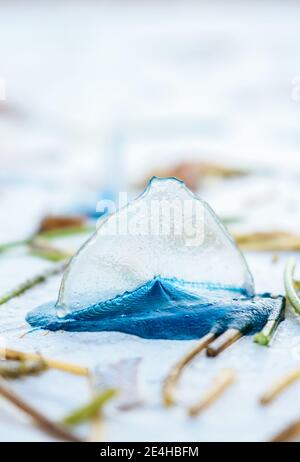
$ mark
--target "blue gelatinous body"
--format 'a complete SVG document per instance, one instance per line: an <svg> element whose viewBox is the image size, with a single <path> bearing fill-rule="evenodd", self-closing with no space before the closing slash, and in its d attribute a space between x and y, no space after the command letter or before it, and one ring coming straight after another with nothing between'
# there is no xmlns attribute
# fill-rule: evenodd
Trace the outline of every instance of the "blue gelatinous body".
<svg viewBox="0 0 300 462"><path fill-rule="evenodd" d="M42 306L27 315L27 321L34 327L52 330L87 331L119 331L146 338L173 339L197 339L211 331L220 334L229 328L235 328L246 334L253 334L260 331L269 318L280 319L285 302L283 297L273 297L269 294L255 295L253 279L244 257L229 234L209 205L196 196L180 181L174 178L153 178L141 196L100 221L96 232L81 248L71 260L64 274L57 302Z"/></svg>
<svg viewBox="0 0 300 462"><path fill-rule="evenodd" d="M73 312L68 313L64 318L57 318L54 302L42 306L27 314L27 320L32 326L55 331L60 329L72 331L118 331L152 339L173 339L180 340L197 339L211 331L220 334L229 328L235 328L246 334L253 334L261 330L269 318L275 317L281 311L285 301L284 297L280 296L274 298L270 294L266 294L249 297L244 290L225 288L157 277L131 292L126 292L122 295L98 304Z"/></svg>

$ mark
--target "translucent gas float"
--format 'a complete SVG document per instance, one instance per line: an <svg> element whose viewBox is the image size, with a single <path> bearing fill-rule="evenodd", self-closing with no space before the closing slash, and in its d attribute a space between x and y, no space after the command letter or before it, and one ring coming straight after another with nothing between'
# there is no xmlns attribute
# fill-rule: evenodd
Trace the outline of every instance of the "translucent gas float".
<svg viewBox="0 0 300 462"><path fill-rule="evenodd" d="M71 260L64 274L57 302L38 307L27 315L27 320L32 326L52 330L89 331L119 331L147 338L176 339L196 339L212 331L219 334L230 328L235 328L246 334L258 332L272 315L282 309L285 300L282 296L274 297L269 294L255 295L253 279L244 257L227 231L209 205L195 195L180 181L174 178L161 178L153 177L143 195L100 221L95 234L88 240Z"/></svg>

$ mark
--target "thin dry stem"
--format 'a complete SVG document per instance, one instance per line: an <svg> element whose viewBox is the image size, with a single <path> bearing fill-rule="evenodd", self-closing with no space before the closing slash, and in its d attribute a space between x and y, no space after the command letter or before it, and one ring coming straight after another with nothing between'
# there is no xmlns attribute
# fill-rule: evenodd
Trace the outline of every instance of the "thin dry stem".
<svg viewBox="0 0 300 462"><path fill-rule="evenodd" d="M243 334L238 330L236 329L230 328L221 335L208 347L206 352L208 357L214 357L216 356L226 349L231 345L241 338Z"/></svg>
<svg viewBox="0 0 300 462"><path fill-rule="evenodd" d="M263 405L267 405L271 403L277 397L291 385L300 379L300 369L297 369L285 375L276 383L270 389L266 391L260 399L260 403Z"/></svg>
<svg viewBox="0 0 300 462"><path fill-rule="evenodd" d="M291 424L282 431L272 438L270 442L288 442L299 438L300 434L300 420L297 421Z"/></svg>
<svg viewBox="0 0 300 462"><path fill-rule="evenodd" d="M176 386L182 374L184 369L194 358L197 355L206 348L209 343L215 338L215 334L209 333L202 338L199 342L195 348L186 355L176 364L172 368L170 372L166 378L164 382L163 389L163 401L166 406L171 406L175 404L175 392Z"/></svg>
<svg viewBox="0 0 300 462"><path fill-rule="evenodd" d="M207 392L200 400L200 401L193 405L188 408L188 412L190 416L195 416L199 415L202 411L214 403L236 379L236 374L234 370L230 369L224 369L215 379L211 387Z"/></svg>
<svg viewBox="0 0 300 462"><path fill-rule="evenodd" d="M280 231L272 231L270 232L258 232L241 234L237 234L234 236L239 246L246 250L269 251L279 251L300 250L300 236L291 233Z"/></svg>
<svg viewBox="0 0 300 462"><path fill-rule="evenodd" d="M60 425L52 421L29 404L26 402L18 395L12 390L4 379L0 378L0 395L6 399L22 411L31 417L39 427L49 434L57 438L65 441L78 442L81 440Z"/></svg>
<svg viewBox="0 0 300 462"><path fill-rule="evenodd" d="M49 368L57 369L66 372L81 376L89 376L89 369L84 367L47 358L42 357L44 361ZM11 349L0 349L0 356L5 359L11 360L24 361L28 360L33 361L41 359L41 355L34 353L26 353Z"/></svg>

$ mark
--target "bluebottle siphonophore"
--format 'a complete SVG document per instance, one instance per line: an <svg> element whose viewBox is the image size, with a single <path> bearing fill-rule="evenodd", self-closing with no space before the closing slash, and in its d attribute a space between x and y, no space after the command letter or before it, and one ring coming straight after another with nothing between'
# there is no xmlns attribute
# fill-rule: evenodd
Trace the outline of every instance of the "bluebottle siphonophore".
<svg viewBox="0 0 300 462"><path fill-rule="evenodd" d="M88 240L71 260L64 274L57 303L44 304L27 315L27 320L32 326L51 330L90 331L119 331L147 338L174 339L196 339L212 331L218 336L229 328L236 328L244 334L253 334L261 330L268 320L277 317L285 303L284 297L267 294L255 295L252 275L243 256L228 232L210 207L187 188L184 183L174 178L159 178L153 177L143 195L101 221L95 234Z"/></svg>

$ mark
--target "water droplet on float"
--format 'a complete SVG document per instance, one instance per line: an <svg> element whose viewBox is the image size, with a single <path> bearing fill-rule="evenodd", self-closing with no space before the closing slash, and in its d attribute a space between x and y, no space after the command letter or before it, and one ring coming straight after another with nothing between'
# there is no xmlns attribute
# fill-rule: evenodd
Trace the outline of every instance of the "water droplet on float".
<svg viewBox="0 0 300 462"><path fill-rule="evenodd" d="M58 318L63 318L67 315L69 311L66 305L61 304L57 304L59 305L56 305L56 314Z"/></svg>

